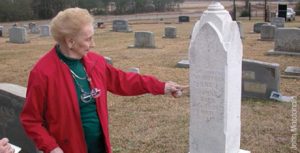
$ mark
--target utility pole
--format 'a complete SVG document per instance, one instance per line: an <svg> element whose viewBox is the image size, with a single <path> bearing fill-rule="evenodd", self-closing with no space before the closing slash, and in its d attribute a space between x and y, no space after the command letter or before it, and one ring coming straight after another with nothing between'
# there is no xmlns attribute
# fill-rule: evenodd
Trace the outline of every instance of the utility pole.
<svg viewBox="0 0 300 153"><path fill-rule="evenodd" d="M236 21L236 7L235 0L233 0L233 21Z"/></svg>
<svg viewBox="0 0 300 153"><path fill-rule="evenodd" d="M264 17L264 21L267 22L267 12L268 14L267 9L267 0L265 0L265 7L264 5L265 10Z"/></svg>

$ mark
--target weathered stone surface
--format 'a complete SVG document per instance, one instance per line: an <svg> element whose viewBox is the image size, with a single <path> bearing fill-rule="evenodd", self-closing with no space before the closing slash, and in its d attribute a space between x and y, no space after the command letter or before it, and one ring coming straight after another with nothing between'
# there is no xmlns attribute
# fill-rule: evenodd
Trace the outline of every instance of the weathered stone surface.
<svg viewBox="0 0 300 153"><path fill-rule="evenodd" d="M22 153L37 153L36 149L32 141L26 135L20 122L19 116L23 106L25 100L26 88L17 85L5 83L0 83L0 129L1 127L0 134L0 138L4 137L8 137L11 143L12 143L22 148Z"/></svg>
<svg viewBox="0 0 300 153"><path fill-rule="evenodd" d="M176 38L177 36L177 31L176 27L171 26L167 26L166 28L165 26L165 33L163 37L166 38Z"/></svg>
<svg viewBox="0 0 300 153"><path fill-rule="evenodd" d="M285 19L286 18L280 17L275 17L277 18L272 18L271 21L271 25L275 25L277 27L284 27Z"/></svg>
<svg viewBox="0 0 300 153"><path fill-rule="evenodd" d="M300 29L298 28L277 28L275 34L275 39L274 37L275 45L274 50L276 51L293 52L300 53Z"/></svg>
<svg viewBox="0 0 300 153"><path fill-rule="evenodd" d="M290 66L288 66L285 70L284 72L287 74L292 75L299 75L300 77L300 67Z"/></svg>
<svg viewBox="0 0 300 153"><path fill-rule="evenodd" d="M181 68L189 68L189 60L183 60L179 61L176 65L176 67Z"/></svg>
<svg viewBox="0 0 300 153"><path fill-rule="evenodd" d="M272 91L274 91L279 92L280 86L280 71L279 64L275 63L269 63L260 61L245 59L243 60L242 71L242 97L245 98L254 98L269 99L270 96Z"/></svg>
<svg viewBox="0 0 300 153"><path fill-rule="evenodd" d="M139 48L155 48L155 40L154 33L152 32L146 31L143 31L139 32L135 32L135 40L134 47Z"/></svg>
<svg viewBox="0 0 300 153"><path fill-rule="evenodd" d="M44 25L40 26L40 32L41 30L40 35L42 37L50 36L50 27L47 25Z"/></svg>
<svg viewBox="0 0 300 153"><path fill-rule="evenodd" d="M256 33L260 33L261 31L261 26L267 23L265 22L261 22L263 23L255 23L253 29L254 32Z"/></svg>
<svg viewBox="0 0 300 153"><path fill-rule="evenodd" d="M9 42L14 43L25 43L29 42L27 37L27 33L25 28L23 27L14 27L10 29L9 32Z"/></svg>
<svg viewBox="0 0 300 153"><path fill-rule="evenodd" d="M129 28L128 24L128 21L126 20L114 20L113 23L112 31L119 32L131 32L133 31Z"/></svg>
<svg viewBox="0 0 300 153"><path fill-rule="evenodd" d="M276 27L275 25L268 24L264 24L263 26L262 24L261 31L261 40L274 40L275 33Z"/></svg>
<svg viewBox="0 0 300 153"><path fill-rule="evenodd" d="M190 112L189 149L190 153L236 153L240 152L240 131L241 83L242 47L242 43L240 38L240 34L237 23L232 20L229 14L219 2L213 2L203 14L198 22L195 24L189 49L190 71L190 103L191 107Z"/></svg>

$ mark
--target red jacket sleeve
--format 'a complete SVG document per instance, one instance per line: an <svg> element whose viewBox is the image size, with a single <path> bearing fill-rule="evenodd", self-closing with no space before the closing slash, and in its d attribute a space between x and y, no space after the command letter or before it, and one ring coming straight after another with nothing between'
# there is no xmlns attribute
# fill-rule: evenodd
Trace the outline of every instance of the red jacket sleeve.
<svg viewBox="0 0 300 153"><path fill-rule="evenodd" d="M44 110L46 103L46 88L47 90L46 83L46 78L42 78L41 74L36 71L32 70L30 74L28 83L25 103L22 111L20 117L21 123L23 126L25 131L29 136L35 143L38 149L44 151L44 153L48 153L52 150L58 146L58 145L55 140L48 132L44 125L43 126L44 120Z"/></svg>
<svg viewBox="0 0 300 153"><path fill-rule="evenodd" d="M150 76L137 74L138 73L126 72L122 71L113 67L109 64L106 64L106 69L107 69L106 73L108 82L107 80L107 86L109 91L115 94L127 96L138 95L148 93L154 94L152 95L164 94L164 91L165 83L160 81L154 77Z"/></svg>

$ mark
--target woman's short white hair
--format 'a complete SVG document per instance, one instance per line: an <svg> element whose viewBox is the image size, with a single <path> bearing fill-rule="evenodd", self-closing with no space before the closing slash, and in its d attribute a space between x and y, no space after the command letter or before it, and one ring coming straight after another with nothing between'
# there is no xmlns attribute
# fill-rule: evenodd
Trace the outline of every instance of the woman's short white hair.
<svg viewBox="0 0 300 153"><path fill-rule="evenodd" d="M77 8L69 8L63 11L60 11L52 20L50 24L50 28L52 36L58 43L63 43L65 38L68 37L74 37L80 32L81 28L85 26L90 24L92 25L94 21L94 19L92 15L85 9L79 8L75 7Z"/></svg>

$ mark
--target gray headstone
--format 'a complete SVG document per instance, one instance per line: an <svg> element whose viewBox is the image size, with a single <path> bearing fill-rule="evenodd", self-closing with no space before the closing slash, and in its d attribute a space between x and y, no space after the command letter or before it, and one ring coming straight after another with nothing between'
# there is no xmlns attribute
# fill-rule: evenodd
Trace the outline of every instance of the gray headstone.
<svg viewBox="0 0 300 153"><path fill-rule="evenodd" d="M287 74L292 75L300 75L300 67L288 66L285 70L284 72Z"/></svg>
<svg viewBox="0 0 300 153"><path fill-rule="evenodd" d="M128 21L126 20L113 20L113 25L112 29L113 27L112 31L119 32L129 32L133 31L129 28L128 23Z"/></svg>
<svg viewBox="0 0 300 153"><path fill-rule="evenodd" d="M50 36L50 27L47 25L44 25L40 26L40 36L42 37L46 36Z"/></svg>
<svg viewBox="0 0 300 153"><path fill-rule="evenodd" d="M275 33L276 27L275 25L268 24L264 24L263 26L262 24L261 31L261 40L274 40Z"/></svg>
<svg viewBox="0 0 300 153"><path fill-rule="evenodd" d="M165 33L164 38L176 38L177 34L177 30L176 27L170 26L166 27L165 28Z"/></svg>
<svg viewBox="0 0 300 153"><path fill-rule="evenodd" d="M300 53L300 29L298 28L277 28L275 34L275 46L274 50L277 51L289 52L293 52Z"/></svg>
<svg viewBox="0 0 300 153"><path fill-rule="evenodd" d="M130 68L129 67L128 72L139 73L140 73L140 69L135 67L131 67L133 68Z"/></svg>
<svg viewBox="0 0 300 153"><path fill-rule="evenodd" d="M25 43L29 42L27 37L27 33L25 28L23 27L14 27L10 29L9 32L9 42L16 43Z"/></svg>
<svg viewBox="0 0 300 153"><path fill-rule="evenodd" d="M154 33L152 32L143 31L141 32L135 32L135 40L134 47L139 48L155 48L155 40Z"/></svg>
<svg viewBox="0 0 300 153"><path fill-rule="evenodd" d="M243 25L241 21L237 21L237 22L239 29L241 39L244 39L245 37L244 32Z"/></svg>
<svg viewBox="0 0 300 153"><path fill-rule="evenodd" d="M242 97L245 98L254 98L269 99L270 96L272 91L274 91L279 92L280 82L280 71L279 64L275 63L269 63L260 61L245 59L243 60L242 71Z"/></svg>
<svg viewBox="0 0 300 153"><path fill-rule="evenodd" d="M267 24L264 22L262 23L255 23L253 29L254 32L256 33L260 33L261 31L261 27L263 24Z"/></svg>
<svg viewBox="0 0 300 153"><path fill-rule="evenodd" d="M36 24L32 24L30 28L29 27L30 33L35 34L39 34L40 33L40 29L39 28Z"/></svg>
<svg viewBox="0 0 300 153"><path fill-rule="evenodd" d="M213 2L203 14L198 22L195 24L189 49L190 71L189 77L190 79L190 110L189 149L190 153L237 153L242 152L240 149L240 133L241 123L240 119L241 95L241 79L242 49L242 44L237 23L232 20L230 15L219 2Z"/></svg>
<svg viewBox="0 0 300 153"><path fill-rule="evenodd" d="M35 146L31 140L27 137L20 122L19 116L23 106L25 100L26 88L17 85L5 83L0 83L0 129L1 127L0 134L0 138L6 137L9 138L10 142L22 148L22 153L37 153Z"/></svg>
<svg viewBox="0 0 300 153"><path fill-rule="evenodd" d="M181 68L189 68L189 60L183 60L179 61L176 65L176 67Z"/></svg>
<svg viewBox="0 0 300 153"><path fill-rule="evenodd" d="M28 22L28 27L31 31L32 27L36 26L36 23L32 22L31 22L29 24Z"/></svg>
<svg viewBox="0 0 300 153"><path fill-rule="evenodd" d="M275 17L277 18L272 18L271 20L271 24L276 26L277 27L284 27L285 19L286 18L280 17Z"/></svg>

